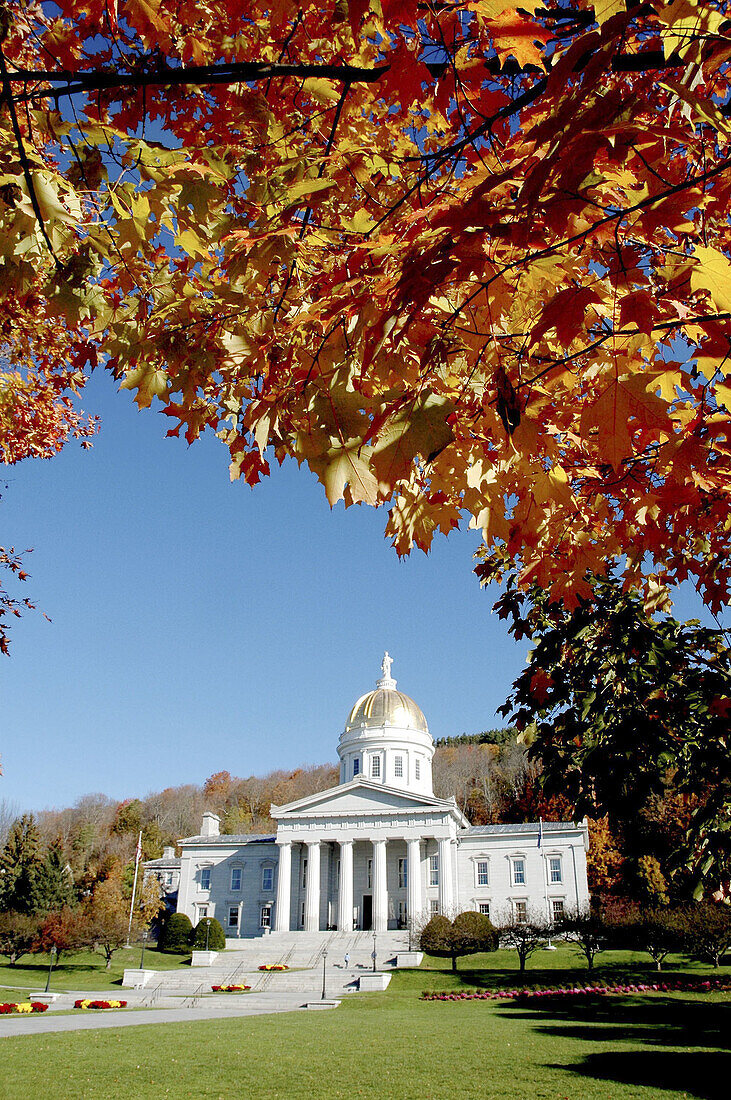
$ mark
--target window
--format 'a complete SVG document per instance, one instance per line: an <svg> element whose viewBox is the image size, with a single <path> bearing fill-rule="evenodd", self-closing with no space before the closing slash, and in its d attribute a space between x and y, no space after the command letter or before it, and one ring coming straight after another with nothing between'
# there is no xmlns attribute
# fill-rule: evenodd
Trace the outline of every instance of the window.
<svg viewBox="0 0 731 1100"><path fill-rule="evenodd" d="M260 914L260 928L271 928L271 913L272 905L265 905L261 907Z"/></svg>
<svg viewBox="0 0 731 1100"><path fill-rule="evenodd" d="M552 917L554 922L558 922L563 918L564 912L564 901L561 899L554 899L552 902Z"/></svg>
<svg viewBox="0 0 731 1100"><path fill-rule="evenodd" d="M398 901L398 928L407 928L408 919L407 905L402 901Z"/></svg>
<svg viewBox="0 0 731 1100"><path fill-rule="evenodd" d="M476 884L480 886L489 885L489 862L486 860L478 860L476 863Z"/></svg>
<svg viewBox="0 0 731 1100"><path fill-rule="evenodd" d="M429 886L438 886L439 882L439 864L438 855L429 856Z"/></svg>
<svg viewBox="0 0 731 1100"><path fill-rule="evenodd" d="M517 923L527 923L527 902L523 901L514 901L514 918Z"/></svg>
<svg viewBox="0 0 731 1100"><path fill-rule="evenodd" d="M200 869L200 890L209 890L211 882L211 868L205 867Z"/></svg>
<svg viewBox="0 0 731 1100"><path fill-rule="evenodd" d="M338 858L336 865L336 879L339 890L341 878L341 862Z"/></svg>
<svg viewBox="0 0 731 1100"><path fill-rule="evenodd" d="M357 776L360 772L360 758L354 758L353 763L353 777Z"/></svg>
<svg viewBox="0 0 731 1100"><path fill-rule="evenodd" d="M302 888L305 888L307 884L307 865L308 861L305 857L302 861Z"/></svg>
<svg viewBox="0 0 731 1100"><path fill-rule="evenodd" d="M304 901L301 905L300 927L304 929L305 919L305 905Z"/></svg>
<svg viewBox="0 0 731 1100"><path fill-rule="evenodd" d="M525 885L526 880L525 873L525 859L521 858L513 858L512 863L513 885Z"/></svg>
<svg viewBox="0 0 731 1100"><path fill-rule="evenodd" d="M231 873L231 891L240 891L242 883L242 868L232 868Z"/></svg>
<svg viewBox="0 0 731 1100"><path fill-rule="evenodd" d="M549 860L549 879L550 883L562 883L562 863L560 857L551 857Z"/></svg>
<svg viewBox="0 0 731 1100"><path fill-rule="evenodd" d="M415 779L418 780L420 779L420 761L417 757L414 762L414 769Z"/></svg>
<svg viewBox="0 0 731 1100"><path fill-rule="evenodd" d="M371 777L380 777L381 773L381 762L379 756L373 756L371 760Z"/></svg>
<svg viewBox="0 0 731 1100"><path fill-rule="evenodd" d="M372 882L373 860L368 858L367 863L367 888L370 889L372 888Z"/></svg>
<svg viewBox="0 0 731 1100"><path fill-rule="evenodd" d="M165 871L163 877L163 881L165 886L171 886L173 882L173 871Z"/></svg>
<svg viewBox="0 0 731 1100"><path fill-rule="evenodd" d="M274 872L272 867L264 867L262 870L262 890L266 892L271 892L274 884Z"/></svg>
<svg viewBox="0 0 731 1100"><path fill-rule="evenodd" d="M238 928L238 923L239 911L238 906L230 906L228 912L228 926L234 928Z"/></svg>
<svg viewBox="0 0 731 1100"><path fill-rule="evenodd" d="M399 888L407 888L407 860L403 858L399 858L398 863L398 882Z"/></svg>
<svg viewBox="0 0 731 1100"><path fill-rule="evenodd" d="M208 917L208 905L198 905L198 920Z"/></svg>
<svg viewBox="0 0 731 1100"><path fill-rule="evenodd" d="M478 909L479 913L484 915L489 918L490 914L490 902L480 902L478 905Z"/></svg>
<svg viewBox="0 0 731 1100"><path fill-rule="evenodd" d="M400 756L396 756L394 762L394 775L399 778L403 777L403 758Z"/></svg>
<svg viewBox="0 0 731 1100"><path fill-rule="evenodd" d="M430 915L435 915L439 913L438 901L434 899L430 899L429 904L429 909Z"/></svg>

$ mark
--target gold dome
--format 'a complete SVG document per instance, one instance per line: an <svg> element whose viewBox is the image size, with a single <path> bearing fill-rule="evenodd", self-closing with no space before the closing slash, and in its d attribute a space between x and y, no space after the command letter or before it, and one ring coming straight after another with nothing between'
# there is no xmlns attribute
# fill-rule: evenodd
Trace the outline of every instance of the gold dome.
<svg viewBox="0 0 731 1100"><path fill-rule="evenodd" d="M369 727L380 727L386 724L428 733L428 728L425 717L419 706L409 696L395 689L377 688L361 696L352 708L346 723L346 732L354 728Z"/></svg>

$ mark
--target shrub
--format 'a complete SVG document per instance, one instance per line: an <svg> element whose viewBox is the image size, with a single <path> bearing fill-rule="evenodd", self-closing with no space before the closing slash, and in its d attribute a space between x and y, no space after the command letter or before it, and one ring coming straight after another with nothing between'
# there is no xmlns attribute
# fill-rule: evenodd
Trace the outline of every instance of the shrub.
<svg viewBox="0 0 731 1100"><path fill-rule="evenodd" d="M434 956L452 958L452 970L457 971L457 957L476 953L496 950L498 943L498 934L487 916L476 911L465 911L457 915L453 921L442 915L434 915L423 928L420 939L420 946L423 951Z"/></svg>
<svg viewBox="0 0 731 1100"><path fill-rule="evenodd" d="M705 901L682 910L682 937L685 948L693 956L718 967L724 954L731 949L731 909L728 905L711 901Z"/></svg>
<svg viewBox="0 0 731 1100"><path fill-rule="evenodd" d="M186 914L177 912L172 914L164 923L161 930L158 945L159 950L168 953L186 953L189 949L189 941L193 928L192 923Z"/></svg>
<svg viewBox="0 0 731 1100"><path fill-rule="evenodd" d="M198 923L195 928L189 935L189 943L192 948L198 950L204 950L208 943L208 950L219 951L225 950L226 946L225 934L221 925L215 918L202 918Z"/></svg>

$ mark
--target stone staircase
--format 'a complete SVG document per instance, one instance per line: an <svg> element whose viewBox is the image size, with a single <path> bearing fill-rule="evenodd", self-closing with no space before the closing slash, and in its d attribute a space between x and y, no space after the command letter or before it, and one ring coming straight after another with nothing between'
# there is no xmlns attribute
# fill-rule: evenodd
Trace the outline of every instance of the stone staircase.
<svg viewBox="0 0 731 1100"><path fill-rule="evenodd" d="M372 970L373 934L369 932L340 933L336 932L281 932L254 939L228 939L226 952L220 953L214 965L160 973L144 990L146 1001L171 996L192 996L210 992L211 985L244 984L251 986L253 992L294 992L321 995L323 975L323 953L327 951L325 966L326 988L329 997L356 990L358 977L364 972ZM390 969L397 952L407 950L409 935L405 932L390 931L376 934L376 963L379 970ZM290 969L284 972L258 971L260 964L285 963ZM350 955L348 969L343 965L346 952Z"/></svg>

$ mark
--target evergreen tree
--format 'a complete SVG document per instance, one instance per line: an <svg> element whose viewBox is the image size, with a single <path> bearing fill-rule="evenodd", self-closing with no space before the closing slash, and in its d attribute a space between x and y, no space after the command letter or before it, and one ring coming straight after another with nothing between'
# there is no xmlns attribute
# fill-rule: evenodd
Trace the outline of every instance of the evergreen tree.
<svg viewBox="0 0 731 1100"><path fill-rule="evenodd" d="M62 842L58 839L50 845L43 862L39 866L35 875L31 894L33 911L43 914L62 909L74 903L73 878L63 853Z"/></svg>
<svg viewBox="0 0 731 1100"><path fill-rule="evenodd" d="M39 853L39 836L34 817L30 814L24 814L13 822L5 845L0 855L0 910L12 910L22 913L30 913L33 909L33 893L40 862Z"/></svg>

